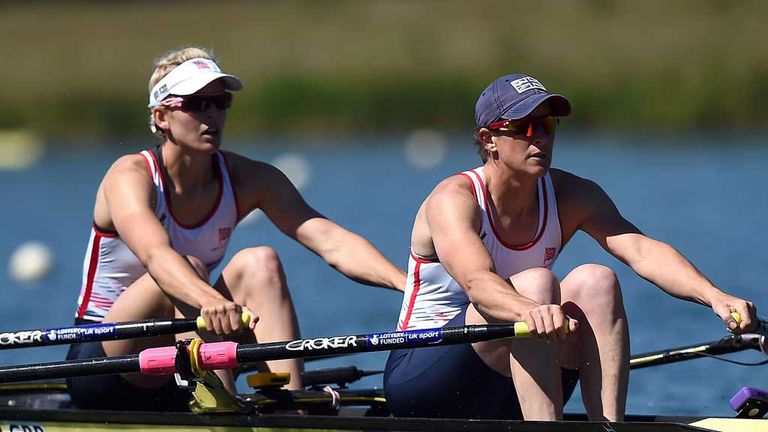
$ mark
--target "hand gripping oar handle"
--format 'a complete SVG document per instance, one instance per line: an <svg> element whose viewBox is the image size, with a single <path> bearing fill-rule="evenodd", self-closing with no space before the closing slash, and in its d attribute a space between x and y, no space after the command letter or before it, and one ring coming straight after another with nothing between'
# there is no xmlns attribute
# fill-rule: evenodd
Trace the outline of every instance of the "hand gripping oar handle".
<svg viewBox="0 0 768 432"><path fill-rule="evenodd" d="M241 364L275 359L302 358L390 350L396 349L471 343L506 338L531 336L526 323L509 324L491 324L402 331L396 331L358 335L325 337L259 344L238 344L233 342L203 343L199 350L199 364L202 369L207 370L234 368ZM153 375L170 374L176 372L175 363L177 351L175 347L148 348L139 354L105 358L98 358L4 367L0 367L0 383L94 375L139 372Z"/></svg>
<svg viewBox="0 0 768 432"><path fill-rule="evenodd" d="M89 324L69 327L49 328L0 333L0 350L7 349L67 344L97 341L103 341L181 333L193 331L209 331L202 316L195 318L133 321L127 322ZM243 312L241 317L244 329L249 327L251 317L249 313Z"/></svg>

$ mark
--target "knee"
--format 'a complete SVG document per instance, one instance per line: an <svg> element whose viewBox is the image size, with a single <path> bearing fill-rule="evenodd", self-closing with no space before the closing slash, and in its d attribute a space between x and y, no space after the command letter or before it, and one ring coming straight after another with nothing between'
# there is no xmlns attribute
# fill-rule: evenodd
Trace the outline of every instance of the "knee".
<svg viewBox="0 0 768 432"><path fill-rule="evenodd" d="M621 300L621 293L619 281L615 272L608 267L597 264L585 264L574 269L568 277L569 281L578 292L580 297L584 297L592 299Z"/></svg>
<svg viewBox="0 0 768 432"><path fill-rule="evenodd" d="M545 268L531 268L515 275L509 279L519 293L540 303L550 304L559 303L559 283L558 279L553 272Z"/></svg>
<svg viewBox="0 0 768 432"><path fill-rule="evenodd" d="M232 259L231 264L238 274L251 280L257 280L261 283L255 285L264 286L279 286L283 284L279 283L284 280L281 262L276 251L270 247L264 246L241 250Z"/></svg>
<svg viewBox="0 0 768 432"><path fill-rule="evenodd" d="M184 256L196 272L202 279L207 281L209 278L209 273L205 265L201 260L196 257L190 255Z"/></svg>

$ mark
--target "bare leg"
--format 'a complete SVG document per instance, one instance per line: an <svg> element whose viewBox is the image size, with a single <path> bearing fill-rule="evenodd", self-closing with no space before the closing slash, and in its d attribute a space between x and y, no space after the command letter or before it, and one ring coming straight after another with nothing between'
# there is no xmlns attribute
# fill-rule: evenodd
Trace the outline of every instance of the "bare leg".
<svg viewBox="0 0 768 432"><path fill-rule="evenodd" d="M259 319L254 332L258 341L265 342L295 339L299 337L298 323L283 269L276 252L270 247L257 247L242 250L235 255L223 271L215 286L219 291L230 293L235 302L246 307L257 315ZM302 389L300 376L303 369L303 361L297 359L268 361L267 366L270 371L291 372L291 383L285 387L291 389Z"/></svg>
<svg viewBox="0 0 768 432"><path fill-rule="evenodd" d="M170 318L195 317L199 315L199 310L181 303L175 305L150 276L146 274L137 280L120 295L105 317L104 322L114 322L160 318ZM161 346L169 346L174 344L176 340L200 337L207 342L220 341L219 337L209 334L184 333L184 334L103 342L104 351L109 356L132 354L137 353L147 348ZM136 373L135 374L121 374L127 381L140 388L155 388L165 384L174 378L168 377L147 376ZM230 392L235 393L234 375L228 370L215 371L224 385ZM208 273L203 263L195 257L188 256L187 259L201 278L208 280Z"/></svg>
<svg viewBox="0 0 768 432"><path fill-rule="evenodd" d="M582 395L589 420L600 420L621 421L624 416L628 383L629 345L627 321L618 279L612 270L604 266L593 264L578 266L561 283L562 306L565 312L580 322L577 338L571 338L561 345L561 361L564 367L572 369L579 369Z"/></svg>
<svg viewBox="0 0 768 432"><path fill-rule="evenodd" d="M472 345L480 357L489 367L506 376L511 376L514 381L524 418L528 420L553 420L562 419L562 387L559 367L556 363L556 344L532 339L518 339L477 343ZM547 269L536 268L527 270L512 276L510 280L520 294L543 304L559 304L558 286L556 277ZM486 323L485 318L471 305L467 309L466 324L479 324Z"/></svg>

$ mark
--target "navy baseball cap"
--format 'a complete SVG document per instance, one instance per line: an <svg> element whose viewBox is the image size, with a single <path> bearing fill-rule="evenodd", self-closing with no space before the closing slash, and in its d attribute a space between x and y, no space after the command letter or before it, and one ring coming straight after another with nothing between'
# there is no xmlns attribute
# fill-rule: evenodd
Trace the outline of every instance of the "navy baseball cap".
<svg viewBox="0 0 768 432"><path fill-rule="evenodd" d="M533 77L523 74L510 74L498 78L488 85L477 100L476 107L476 119L477 127L486 127L490 124L501 119L517 120L526 116L545 101L549 103L552 110L552 115L559 117L570 115L571 105L566 98L558 94L549 93L543 85Z"/></svg>

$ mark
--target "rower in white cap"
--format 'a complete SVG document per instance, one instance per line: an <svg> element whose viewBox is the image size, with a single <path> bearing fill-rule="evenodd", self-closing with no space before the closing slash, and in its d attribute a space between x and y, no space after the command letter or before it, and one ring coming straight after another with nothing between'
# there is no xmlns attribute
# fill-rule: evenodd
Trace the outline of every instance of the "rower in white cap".
<svg viewBox="0 0 768 432"><path fill-rule="evenodd" d="M222 72L207 50L188 48L169 53L158 61L149 83L150 128L163 141L158 147L119 158L104 176L96 195L90 239L84 261L83 279L76 316L78 323L124 321L201 315L217 336L255 338L260 342L296 339L299 332L295 312L278 255L269 245L249 248L237 252L214 283L209 282L209 273L221 263L236 224L254 209L261 209L282 232L303 244L343 274L362 283L402 290L406 275L363 238L338 226L308 205L285 175L274 166L220 149L228 109L242 85L237 77ZM186 409L186 399L168 378L128 375L73 378L68 381L74 403L83 407L133 409ZM166 345L174 340L159 338L73 344L67 358L88 358L136 353L147 347ZM299 388L302 365L298 359L268 362L271 370L292 372L291 388ZM241 312L248 308L258 320L243 330ZM235 391L231 373L221 376L230 390Z"/></svg>

